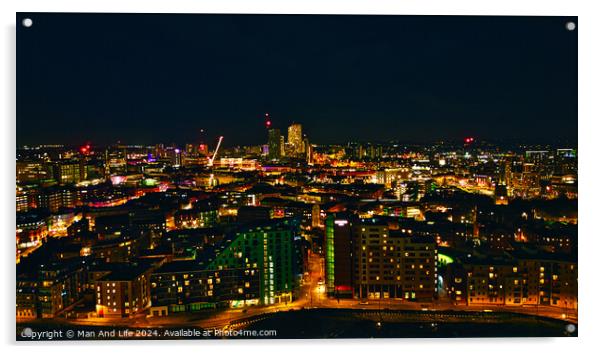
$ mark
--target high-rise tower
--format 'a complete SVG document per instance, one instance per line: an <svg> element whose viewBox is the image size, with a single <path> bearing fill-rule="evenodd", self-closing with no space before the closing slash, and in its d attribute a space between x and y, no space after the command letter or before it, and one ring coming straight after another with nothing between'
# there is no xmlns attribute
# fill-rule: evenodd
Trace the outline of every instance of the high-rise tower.
<svg viewBox="0 0 602 354"><path fill-rule="evenodd" d="M281 136L280 130L276 128L270 128L268 131L268 158L271 160L279 159L282 157Z"/></svg>
<svg viewBox="0 0 602 354"><path fill-rule="evenodd" d="M288 129L288 139L287 143L291 146L291 151L295 157L303 156L304 152L304 146L302 132L302 125L298 123L293 123Z"/></svg>

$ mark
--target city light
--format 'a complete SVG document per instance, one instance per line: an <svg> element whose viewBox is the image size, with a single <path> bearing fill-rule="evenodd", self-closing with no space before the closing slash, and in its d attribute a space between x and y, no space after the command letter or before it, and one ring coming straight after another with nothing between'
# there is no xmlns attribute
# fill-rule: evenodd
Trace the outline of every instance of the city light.
<svg viewBox="0 0 602 354"><path fill-rule="evenodd" d="M512 18L513 29L507 32L508 18L479 21L462 17L440 23L437 16L419 19L391 16L290 16L190 15L128 16L97 22L114 15L87 15L76 41L62 32L75 14L33 13L34 27L18 26L18 133L15 168L16 339L31 340L40 329L81 335L112 330L137 339L170 339L169 331L207 331L207 338L227 338L230 334L276 331L275 338L546 336L575 336L578 322L579 152L576 137L576 96L565 89L574 87L576 68L576 33L564 29L577 18ZM52 55L29 57L51 43ZM76 46L94 47L95 65L89 65L90 51ZM466 37L468 27L487 41ZM155 38L158 30L178 38ZM552 43L557 56L548 55ZM504 56L490 48L503 48Z"/></svg>

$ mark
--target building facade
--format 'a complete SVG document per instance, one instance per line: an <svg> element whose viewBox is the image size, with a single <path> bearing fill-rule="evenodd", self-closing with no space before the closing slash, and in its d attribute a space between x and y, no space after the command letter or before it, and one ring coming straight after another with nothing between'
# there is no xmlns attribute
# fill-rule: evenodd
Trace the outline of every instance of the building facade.
<svg viewBox="0 0 602 354"><path fill-rule="evenodd" d="M387 223L368 219L354 226L355 252L354 256L355 266L355 286L356 295L361 299L393 298L421 302L432 302L435 295L437 282L437 253L435 240L430 237L415 237L403 230L397 231L390 231Z"/></svg>
<svg viewBox="0 0 602 354"><path fill-rule="evenodd" d="M205 270L198 262L190 261L176 261L164 264L151 275L151 295L152 307L149 313L154 316L163 316L183 312L194 312L209 308L246 306L259 304L259 272L254 269Z"/></svg>
<svg viewBox="0 0 602 354"><path fill-rule="evenodd" d="M329 296L342 297L353 296L353 242L352 225L355 220L348 214L344 213L328 214L325 221L325 257L326 291Z"/></svg>
<svg viewBox="0 0 602 354"><path fill-rule="evenodd" d="M245 269L257 271L260 275L259 292L261 304L271 304L292 301L299 284L295 276L294 239L298 232L299 227L298 222L292 219L281 219L250 224L240 228L226 241L224 247L210 264L207 269Z"/></svg>
<svg viewBox="0 0 602 354"><path fill-rule="evenodd" d="M132 266L111 272L95 281L96 307L96 312L98 317L131 317L147 309L150 305L150 291L149 282L151 271L151 267L141 266Z"/></svg>

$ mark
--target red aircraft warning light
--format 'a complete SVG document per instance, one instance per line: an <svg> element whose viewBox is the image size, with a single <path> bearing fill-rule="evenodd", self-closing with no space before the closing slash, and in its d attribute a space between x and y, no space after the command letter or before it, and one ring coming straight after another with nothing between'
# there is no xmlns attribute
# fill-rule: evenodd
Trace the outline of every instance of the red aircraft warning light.
<svg viewBox="0 0 602 354"><path fill-rule="evenodd" d="M464 139L464 142L467 144L474 142L474 138L472 137L468 137Z"/></svg>

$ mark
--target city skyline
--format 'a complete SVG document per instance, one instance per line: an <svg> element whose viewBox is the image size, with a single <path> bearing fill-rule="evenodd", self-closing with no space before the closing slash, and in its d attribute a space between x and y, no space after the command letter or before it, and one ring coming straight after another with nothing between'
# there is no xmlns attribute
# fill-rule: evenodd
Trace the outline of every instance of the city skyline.
<svg viewBox="0 0 602 354"><path fill-rule="evenodd" d="M307 145L325 147L337 147L355 145L365 145L403 147L428 147L432 144L460 148L468 144L472 146L484 148L495 146L499 148L512 150L518 148L524 149L543 148L576 148L577 143L569 140L558 140L554 142L543 142L539 141L514 139L498 140L486 140L473 136L465 136L461 138L449 139L436 139L424 141L413 141L409 140L369 141L362 139L339 142L323 143L311 141L306 131L302 131L303 124L299 122L294 122L287 127L280 127L275 124L272 117L267 112L264 116L264 128L263 135L256 138L259 143L244 145L238 145L224 140L225 136L207 137L204 130L200 131L195 141L161 141L149 143L132 144L126 141L117 141L106 144L97 144L89 140L79 144L67 144L59 142L40 144L23 144L16 149L60 148L68 147L78 149L84 148L90 153L95 149L113 146L148 147L159 145L164 146L181 147L199 144L202 148L211 150L219 144L225 148L257 147L267 149L272 149L272 156L274 149L283 150L276 157L285 156L285 145L306 147ZM295 137L291 141L291 131L298 133L292 133ZM260 142L265 137L267 141ZM275 147L283 145L279 148Z"/></svg>
<svg viewBox="0 0 602 354"><path fill-rule="evenodd" d="M16 340L297 338L576 337L579 322L578 245L579 149L577 145L576 17L504 17L68 14L19 13L17 36L17 140L15 175Z"/></svg>
<svg viewBox="0 0 602 354"><path fill-rule="evenodd" d="M392 140L412 141L453 140L473 135L486 140L510 138L542 142L577 141L576 79L577 31L568 31L565 26L570 17L496 17L360 16L178 15L110 15L111 27L105 24L107 16L91 14L18 14L18 20L29 15L34 23L31 28L18 27L17 144L48 143L80 144L89 141L103 145L121 141L136 144L195 141L202 128L210 139L226 135L225 145L250 145L264 143L263 115L268 111L281 129L300 121L318 144L341 143L345 140L387 141Z"/></svg>

